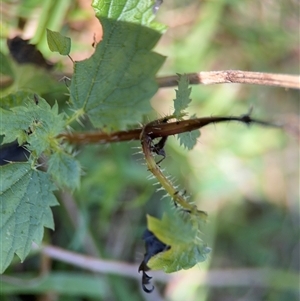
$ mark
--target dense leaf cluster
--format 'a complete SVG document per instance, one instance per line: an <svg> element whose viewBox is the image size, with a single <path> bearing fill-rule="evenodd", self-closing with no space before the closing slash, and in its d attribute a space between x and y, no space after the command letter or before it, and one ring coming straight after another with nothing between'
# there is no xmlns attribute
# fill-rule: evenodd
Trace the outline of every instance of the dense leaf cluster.
<svg viewBox="0 0 300 301"><path fill-rule="evenodd" d="M2 97L0 112L1 116L0 133L3 145L16 141L28 151L28 162L24 163L9 162L0 168L2 181L0 195L1 208L0 215L0 227L2 242L0 252L0 273L7 268L16 253L23 261L30 251L32 242L41 243L44 227L54 228L51 207L58 204L52 191L59 188L66 188L73 190L79 186L81 171L80 163L75 159L74 150L64 140L60 134L69 130L69 126L87 115L95 128L100 128L104 131L127 129L131 125L140 123L144 115L152 111L149 100L156 92L158 87L154 77L166 58L152 50L165 29L164 25L153 22L154 16L153 12L155 3L149 0L140 1L134 0L110 1L101 1L95 0L92 5L103 28L104 35L102 40L95 48L94 54L86 60L74 63L74 72L69 89L70 98L68 110L59 107L57 102L51 105L39 95L42 91L35 86L21 85L12 86ZM189 243L193 243L196 234L191 231L191 240L184 246L185 241L177 245L175 232L175 238L167 239L172 251L164 253L164 259L154 257L149 262L149 267L170 272L192 266L197 262L204 259L202 253L197 257L185 256L185 248L190 249ZM181 120L190 101L190 90L186 76L180 76L179 86L174 104L175 108L173 118ZM47 30L47 39L50 50L58 52L62 55L70 55L71 40L51 30ZM27 61L26 56L31 50L33 58L36 54L43 61L40 53L30 44L20 38L16 38L19 42L22 59L19 63L37 63L33 61ZM180 143L189 149L193 147L199 134L183 134L179 135ZM149 218L149 228L164 241L169 233L161 234L154 221ZM163 218L162 226L168 229L176 222L176 217L171 224ZM8 64L6 69L8 74L14 74ZM14 49L15 56L19 55L16 48ZM25 72L30 68L24 64ZM32 74L31 80L37 75Z"/></svg>

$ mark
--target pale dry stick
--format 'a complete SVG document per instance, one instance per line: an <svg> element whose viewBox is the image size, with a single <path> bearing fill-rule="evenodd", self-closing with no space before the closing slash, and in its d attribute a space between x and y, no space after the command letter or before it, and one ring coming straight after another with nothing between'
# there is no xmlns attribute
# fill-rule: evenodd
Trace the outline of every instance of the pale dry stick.
<svg viewBox="0 0 300 301"><path fill-rule="evenodd" d="M189 271L183 271L170 275L166 274L161 271L151 271L151 276L155 274L155 280L164 283L171 281L182 280L182 274L190 275L189 280L202 286L221 287L231 287L235 286L246 287L275 287L280 284L280 289L298 289L298 274L283 270L264 268L251 269L243 268L238 269L217 269L209 271L202 271L198 269L194 269ZM32 244L33 249L47 255L53 259L94 272L109 274L113 274L135 279L139 279L140 275L137 273L138 265L110 260L103 260L68 251L61 248L49 245L45 245L40 247L34 243ZM21 281L21 279L17 279L16 280Z"/></svg>
<svg viewBox="0 0 300 301"><path fill-rule="evenodd" d="M205 72L191 73L187 74L190 84L200 84L207 85L229 83L251 84L267 86L276 86L289 89L300 89L300 76L298 75L279 74L258 72L245 71L237 70L225 70L221 71L211 71ZM178 76L176 75L170 76L160 77L156 79L159 87L169 87L178 86Z"/></svg>
<svg viewBox="0 0 300 301"><path fill-rule="evenodd" d="M138 264L131 264L109 260L104 260L68 251L58 247L47 245L40 247L34 243L32 245L33 250L37 250L53 259L55 259L90 271L108 274L113 274L123 276L140 280L140 275L137 273L138 269ZM154 272L156 279L163 282L167 282L170 277L162 272Z"/></svg>

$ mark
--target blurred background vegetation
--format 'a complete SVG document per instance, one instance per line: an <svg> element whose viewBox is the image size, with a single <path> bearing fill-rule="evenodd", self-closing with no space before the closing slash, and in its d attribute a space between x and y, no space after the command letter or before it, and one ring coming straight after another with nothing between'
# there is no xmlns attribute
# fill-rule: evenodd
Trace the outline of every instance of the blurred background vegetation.
<svg viewBox="0 0 300 301"><path fill-rule="evenodd" d="M150 296L142 292L139 281L116 275L92 273L63 262L54 260L40 253L34 253L21 265L17 259L1 278L0 299L5 301L42 300L171 300L206 301L233 300L299 300L299 144L296 137L280 130L231 123L203 128L197 146L189 152L181 148L175 138L171 137L166 147L167 157L161 164L183 189L187 190L199 208L208 212L210 221L203 227L203 238L212 249L210 259L190 270L181 272L156 284L156 289ZM157 15L158 20L169 27L155 49L168 58L159 75L230 69L279 73L299 74L299 2L295 0L240 1L236 0L191 0L187 1L165 0ZM139 265L143 257L144 249L141 237L146 225L146 213L160 217L169 205L148 178L148 173L136 149L138 142L78 147L78 156L84 171L80 188L72 195L67 191L56 193L61 205L53 208L56 227L55 231L45 230L45 243L93 257ZM82 60L93 53L93 40L100 41L102 32L88 0L41 1L37 0L9 1L1 2L1 51L4 57L9 57L5 39L19 35L37 45L45 57L56 64L54 71L37 71L36 67L21 66L11 62L13 69L11 78L2 76L1 95L23 88L31 88L52 103L57 100L63 109L68 100L65 83L57 80L72 73L72 64L69 59L49 52L45 38L45 28L55 30L73 38L71 55L74 60ZM190 113L198 116L223 115L239 115L247 112L250 106L254 107L253 115L263 120L293 122L299 120L299 92L282 88L232 84L206 86L193 86ZM170 113L175 95L174 89L159 89L152 102L155 113L148 118L155 118Z"/></svg>

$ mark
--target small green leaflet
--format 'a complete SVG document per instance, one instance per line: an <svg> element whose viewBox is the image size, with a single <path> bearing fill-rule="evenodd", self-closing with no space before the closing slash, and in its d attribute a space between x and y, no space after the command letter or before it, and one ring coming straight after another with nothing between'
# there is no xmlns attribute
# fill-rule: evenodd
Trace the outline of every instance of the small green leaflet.
<svg viewBox="0 0 300 301"><path fill-rule="evenodd" d="M184 112L184 111L188 106L191 101L190 96L191 92L191 88L189 86L189 81L187 75L179 75L178 73L179 78L178 85L178 90L174 90L176 91L176 97L174 100L174 106L175 110L174 111L174 115L179 118Z"/></svg>
<svg viewBox="0 0 300 301"><path fill-rule="evenodd" d="M147 264L148 267L153 270L162 270L167 273L171 273L183 269L188 269L200 262L205 261L210 250L206 245L199 237L199 229L188 219L184 220L177 212L176 216L168 215L164 214L162 220L160 220L151 216L147 215L147 219L148 229L162 242L170 247L170 249L159 253L150 258Z"/></svg>
<svg viewBox="0 0 300 301"><path fill-rule="evenodd" d="M188 106L191 101L190 96L191 92L191 88L189 86L189 81L187 75L183 74L185 75L178 75L179 77L178 86L178 90L174 90L176 91L176 97L174 100L174 107L175 109L173 114L177 119L181 119L182 117L185 113L184 111ZM193 130L195 131L178 134L177 137L179 140L180 144L189 150L193 149L197 142L197 140L200 136L200 131L198 130ZM191 119L196 117L192 116Z"/></svg>
<svg viewBox="0 0 300 301"><path fill-rule="evenodd" d="M180 143L180 145L184 146L185 148L189 150L193 149L197 142L197 140L200 136L200 132L199 130L195 130L191 132L187 132L183 133L177 135L177 137Z"/></svg>
<svg viewBox="0 0 300 301"><path fill-rule="evenodd" d="M48 171L57 182L60 186L64 186L69 188L74 189L78 187L80 182L80 174L81 170L79 162L72 156L63 152L57 152L50 156L48 163Z"/></svg>
<svg viewBox="0 0 300 301"><path fill-rule="evenodd" d="M197 142L197 140L200 136L200 130L194 130L194 131L182 133L177 135L177 139L179 140L180 144L181 145L189 150L193 149ZM196 116L194 114L190 119L196 118Z"/></svg>
<svg viewBox="0 0 300 301"><path fill-rule="evenodd" d="M69 55L71 47L71 39L62 35L58 32L52 31L48 29L47 30L47 41L49 48L52 52L58 52L62 55Z"/></svg>
<svg viewBox="0 0 300 301"><path fill-rule="evenodd" d="M30 251L32 242L40 243L43 237L44 227L54 228L52 213L50 207L58 204L53 192L55 188L50 179L50 176L44 172L35 169L31 167L31 163L12 163L0 167L1 175L6 175L1 177L0 196L0 235L1 239L0 252L0 273L3 273L13 259L14 253L23 261Z"/></svg>
<svg viewBox="0 0 300 301"><path fill-rule="evenodd" d="M156 92L158 87L154 77L166 58L152 51L153 48L161 36L162 26L152 25L150 16L154 2L149 0L115 0L111 1L99 0L92 4L103 28L103 39L97 46L93 55L89 58L80 62L75 62L73 75L70 88L71 103L76 110L85 112L89 117L95 127L101 127L110 130L123 129L130 125L140 122L143 115L148 114L152 111L149 100Z"/></svg>
<svg viewBox="0 0 300 301"><path fill-rule="evenodd" d="M30 150L34 151L36 157L39 157L42 152L46 151L50 152L52 150L57 148L58 144L56 136L64 130L66 121L65 123L64 114L58 114L58 105L56 104L51 108L49 104L43 99L37 96L37 100L29 99L24 99L24 106L19 106L11 108L11 110L5 110L0 108L1 119L0 130L0 134L5 136L3 142L3 144L11 142L17 139L20 145L26 142L30 144L26 147Z"/></svg>

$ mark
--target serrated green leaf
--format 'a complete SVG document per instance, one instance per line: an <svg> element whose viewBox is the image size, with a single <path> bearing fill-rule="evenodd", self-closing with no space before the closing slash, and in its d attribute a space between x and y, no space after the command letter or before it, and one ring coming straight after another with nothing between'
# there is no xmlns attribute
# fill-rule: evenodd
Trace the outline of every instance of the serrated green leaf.
<svg viewBox="0 0 300 301"><path fill-rule="evenodd" d="M174 91L176 91L176 97L174 100L174 107L175 109L174 114L176 117L180 117L185 109L186 109L191 101L190 96L191 92L191 88L189 86L189 81L187 75L183 74L185 75L179 75L178 88L179 89Z"/></svg>
<svg viewBox="0 0 300 301"><path fill-rule="evenodd" d="M181 145L189 150L193 149L197 142L197 140L200 136L200 131L198 130L194 130L194 131L182 133L177 135L178 141L179 139L180 145Z"/></svg>
<svg viewBox="0 0 300 301"><path fill-rule="evenodd" d="M171 247L166 251L161 252L151 257L147 264L148 267L153 270L162 270L167 273L171 273L183 269L188 269L200 262L205 261L210 250L206 245L199 237L199 229L188 219L184 220L179 214L169 215L164 214L162 220L147 215L147 219L148 229L162 242Z"/></svg>
<svg viewBox="0 0 300 301"><path fill-rule="evenodd" d="M93 0L92 5L95 11L97 17L101 18L102 17L133 23L139 24L153 29L162 33L166 30L166 26L157 22L153 22L155 15L153 12L153 8L155 4L155 0L115 0L109 1L97 0Z"/></svg>
<svg viewBox="0 0 300 301"><path fill-rule="evenodd" d="M61 152L57 152L50 156L48 163L48 171L57 182L60 186L65 186L71 189L74 189L79 186L80 180L80 174L81 170L79 162L75 158L68 154Z"/></svg>
<svg viewBox="0 0 300 301"><path fill-rule="evenodd" d="M1 118L0 131L0 135L5 135L3 143L8 143L18 139L19 145L27 142L30 144L26 147L30 150L34 151L36 156L39 157L41 153L46 150L49 151L57 146L56 136L61 133L65 126L64 114L58 114L58 107L56 103L52 108L43 98L38 98L38 103L37 105L33 99L26 99L23 106L14 107L9 110L0 109Z"/></svg>
<svg viewBox="0 0 300 301"><path fill-rule="evenodd" d="M58 52L62 55L69 55L71 47L71 39L68 37L62 35L58 32L52 31L48 29L47 30L47 41L49 48L52 52Z"/></svg>
<svg viewBox="0 0 300 301"><path fill-rule="evenodd" d="M50 207L58 204L53 192L55 187L52 183L49 175L43 172L37 170L31 167L31 163L12 163L0 167L1 176L0 197L0 234L1 238L0 257L0 274L4 271L10 263L15 253L23 261L30 251L32 242L40 243L43 237L44 227L54 228L52 213Z"/></svg>
<svg viewBox="0 0 300 301"><path fill-rule="evenodd" d="M196 130L189 132L185 132L177 135L177 138L182 146L189 150L193 149L196 144L197 144L197 140L200 136L200 130ZM189 118L191 119L196 118L196 116L194 115Z"/></svg>
<svg viewBox="0 0 300 301"><path fill-rule="evenodd" d="M158 88L155 77L165 58L151 50L162 35L157 31L142 25L150 24L149 12L152 8L152 1L147 0L139 1L127 1L94 1L93 5L102 25L104 34L103 39L97 46L93 55L88 59L75 63L70 92L72 104L75 109L82 110L87 113L95 127L105 127L109 130L114 129L121 129L140 121L143 115L152 111L149 100L154 95ZM130 23L133 19L136 23Z"/></svg>

